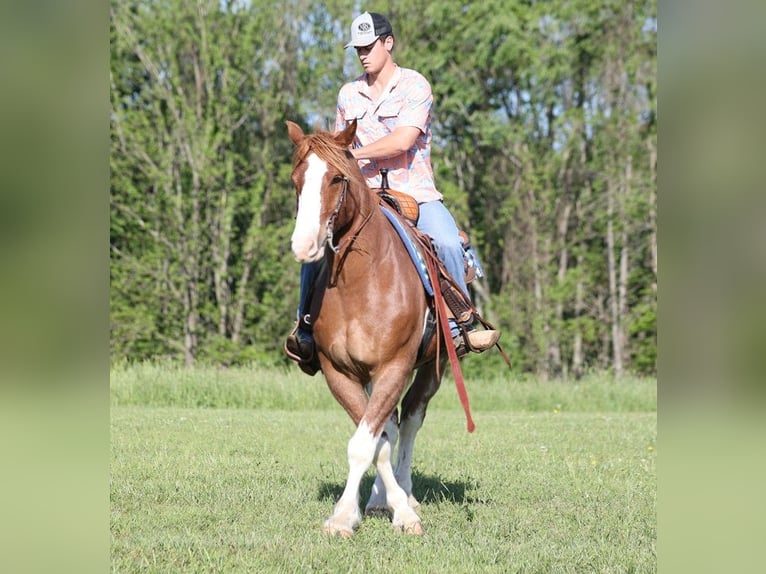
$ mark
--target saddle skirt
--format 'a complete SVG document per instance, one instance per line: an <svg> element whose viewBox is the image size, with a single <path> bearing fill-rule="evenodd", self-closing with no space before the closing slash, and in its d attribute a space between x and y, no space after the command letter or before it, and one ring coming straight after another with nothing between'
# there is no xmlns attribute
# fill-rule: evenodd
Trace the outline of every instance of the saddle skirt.
<svg viewBox="0 0 766 574"><path fill-rule="evenodd" d="M429 237L417 230L411 222L382 202L380 207L386 217L396 231L408 252L414 265L418 272L426 292L432 299L435 295L432 279L429 275L427 263L424 257L429 256L435 264L439 277L438 289L443 297L451 314L459 323L470 324L477 315L475 310L469 299L462 291L451 277L444 266L435 254ZM470 245L466 234L461 231L460 236L463 247L465 282L467 284L475 278L484 276L483 270L477 254ZM424 254L424 250L430 250L429 254Z"/></svg>
<svg viewBox="0 0 766 574"><path fill-rule="evenodd" d="M415 241L407 226L392 212L390 208L383 204L381 204L380 208L399 236L408 252L420 276L421 280L428 295L432 297L434 294L433 287L429 278L425 260L421 250Z"/></svg>
<svg viewBox="0 0 766 574"><path fill-rule="evenodd" d="M433 289L427 273L427 267L421 249L420 243L414 239L411 231L412 225L410 218L405 215L398 216L382 201L380 205L382 211L396 231L406 248L415 266L418 271L428 294L433 296ZM460 229L459 234L463 249L465 279L466 285L477 278L481 278L485 276L483 267L480 261L478 254L470 243L468 235ZM408 224L402 221L404 217Z"/></svg>

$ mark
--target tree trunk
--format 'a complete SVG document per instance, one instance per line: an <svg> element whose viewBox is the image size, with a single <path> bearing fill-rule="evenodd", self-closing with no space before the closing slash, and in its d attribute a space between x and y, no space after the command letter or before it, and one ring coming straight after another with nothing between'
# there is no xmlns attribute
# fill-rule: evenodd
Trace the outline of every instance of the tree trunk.
<svg viewBox="0 0 766 574"><path fill-rule="evenodd" d="M652 137L647 137L647 146L649 149L649 165L650 181L652 185L650 185L649 206L650 244L651 262L651 266L654 276L654 280L652 284L652 289L656 294L657 288L658 258L657 241L657 221L656 198L656 188L653 183L657 181L656 174L657 154L657 150Z"/></svg>
<svg viewBox="0 0 766 574"><path fill-rule="evenodd" d="M196 289L191 283L187 283L186 289L184 293L183 303L184 309L184 360L187 367L193 366L195 361L197 349L197 312L195 311L197 296Z"/></svg>
<svg viewBox="0 0 766 574"><path fill-rule="evenodd" d="M240 343L244 324L245 307L250 297L249 287L254 257L256 253L255 246L256 239L259 228L258 222L258 218L254 217L250 225L243 250L242 263L242 271L237 286L236 296L232 306L232 325L231 338L234 343Z"/></svg>
<svg viewBox="0 0 766 574"><path fill-rule="evenodd" d="M609 294L609 302L611 331L612 365L615 377L620 378L623 372L622 338L619 309L619 298L617 286L617 264L615 255L614 212L614 196L615 192L613 183L609 182L607 186L608 203L607 212L608 219L606 237L607 247Z"/></svg>
<svg viewBox="0 0 766 574"><path fill-rule="evenodd" d="M213 220L210 225L212 232L211 244L212 266L215 298L218 306L218 335L226 338L229 319L229 307L231 296L228 280L229 276L229 261L231 246L231 210L228 204L228 193L226 186L222 187L218 209L213 212L211 216Z"/></svg>
<svg viewBox="0 0 766 574"><path fill-rule="evenodd" d="M583 374L583 338L581 326L578 324L575 330L573 339L572 362L572 372L575 379L580 379ZM575 290L574 314L577 321L584 316L585 311L584 298L584 289L583 282L581 278L582 272L580 272L577 281ZM581 254L576 257L578 270L583 270L584 259Z"/></svg>
<svg viewBox="0 0 766 574"><path fill-rule="evenodd" d="M628 240L630 225L625 209L625 201L619 201L619 213L621 221L620 246L620 261L618 285L618 311L620 352L622 359L622 375L625 368L625 363L629 356L628 341L625 331L628 315L628 282L630 269L629 244ZM626 163L622 188L622 198L628 196L632 183L632 165L630 156L626 155L625 159Z"/></svg>
<svg viewBox="0 0 766 574"><path fill-rule="evenodd" d="M561 335L564 324L564 297L562 293L568 268L569 253L567 246L567 234L571 209L571 204L568 199L568 190L561 196L564 203L558 223L557 241L560 246L559 253L559 261L557 275L557 280L560 291L555 308L555 316L557 327L551 342L551 350L550 354L552 366L556 372L560 372L564 380L568 380L568 361L562 360ZM566 178L568 179L567 188L571 182L568 168Z"/></svg>
<svg viewBox="0 0 766 574"><path fill-rule="evenodd" d="M548 380L549 374L547 355L548 355L546 338L549 327L548 320L544 312L542 268L542 260L539 254L538 241L538 228L535 210L536 201L533 189L529 187L527 191L527 212L529 219L529 228L530 232L529 243L531 255L533 287L534 315L532 323L533 330L531 340L536 341L536 371L541 380ZM542 333L537 332L536 326L542 323Z"/></svg>

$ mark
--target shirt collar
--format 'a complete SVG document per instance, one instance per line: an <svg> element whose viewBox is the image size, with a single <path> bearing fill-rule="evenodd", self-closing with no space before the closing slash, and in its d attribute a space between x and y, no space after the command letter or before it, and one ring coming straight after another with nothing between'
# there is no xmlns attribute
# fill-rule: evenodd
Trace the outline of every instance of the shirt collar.
<svg viewBox="0 0 766 574"><path fill-rule="evenodd" d="M395 68L394 72L383 92L378 100L384 99L398 84L401 78L402 72L398 64L394 64ZM366 72L358 78L359 85L359 93L371 100L372 99L369 94L369 87L366 80L367 74Z"/></svg>

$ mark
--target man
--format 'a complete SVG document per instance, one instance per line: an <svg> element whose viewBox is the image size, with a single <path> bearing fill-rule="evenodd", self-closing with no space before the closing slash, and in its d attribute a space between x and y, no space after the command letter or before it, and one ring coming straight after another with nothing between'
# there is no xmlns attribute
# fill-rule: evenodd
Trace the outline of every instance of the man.
<svg viewBox="0 0 766 574"><path fill-rule="evenodd" d="M351 150L371 188L381 187L380 168L387 168L390 188L409 194L418 202L420 211L417 228L431 237L439 257L452 277L465 294L469 295L464 276L464 253L454 219L442 202L442 194L436 190L430 158L431 150L431 110L433 98L429 82L418 72L397 66L392 57L395 40L390 22L381 14L365 12L354 20L351 26L351 40L345 47L354 47L364 71L362 75L342 87L337 99L336 132L345 129L350 121L357 120L356 136ZM288 354L296 355L302 367L313 361L316 369L312 337L300 318L307 308L306 293L312 279L314 265L303 265L301 276L301 306L298 325L286 342ZM497 343L499 332L492 330L471 330L468 334L470 346L479 352L485 350ZM456 339L455 344L460 344L458 326L452 321L452 334Z"/></svg>

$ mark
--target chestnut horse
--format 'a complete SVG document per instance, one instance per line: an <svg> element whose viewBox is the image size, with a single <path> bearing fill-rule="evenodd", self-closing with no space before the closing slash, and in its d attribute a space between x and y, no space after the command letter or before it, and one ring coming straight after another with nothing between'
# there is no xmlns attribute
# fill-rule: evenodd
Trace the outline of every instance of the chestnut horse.
<svg viewBox="0 0 766 574"><path fill-rule="evenodd" d="M348 443L349 473L345 488L331 515L324 523L324 533L350 537L362 521L359 505L360 481L371 464L375 463L377 472L365 513L390 512L394 528L412 534L423 534L422 522L415 511L419 505L412 493L411 464L415 437L424 420L428 403L438 390L447 355L442 352L437 369L433 342L420 360L417 354L424 332L429 303L421 279L397 233L381 211L377 194L369 188L356 161L347 149L356 133L356 121L335 135L324 131L306 135L297 124L287 121L288 135L295 145L292 179L298 195L298 207L291 248L297 260L305 263L327 258L327 283L318 314L312 318L314 339L321 367L330 390L358 427ZM397 437L399 442L394 470L392 459ZM401 417L396 415L401 398Z"/></svg>

